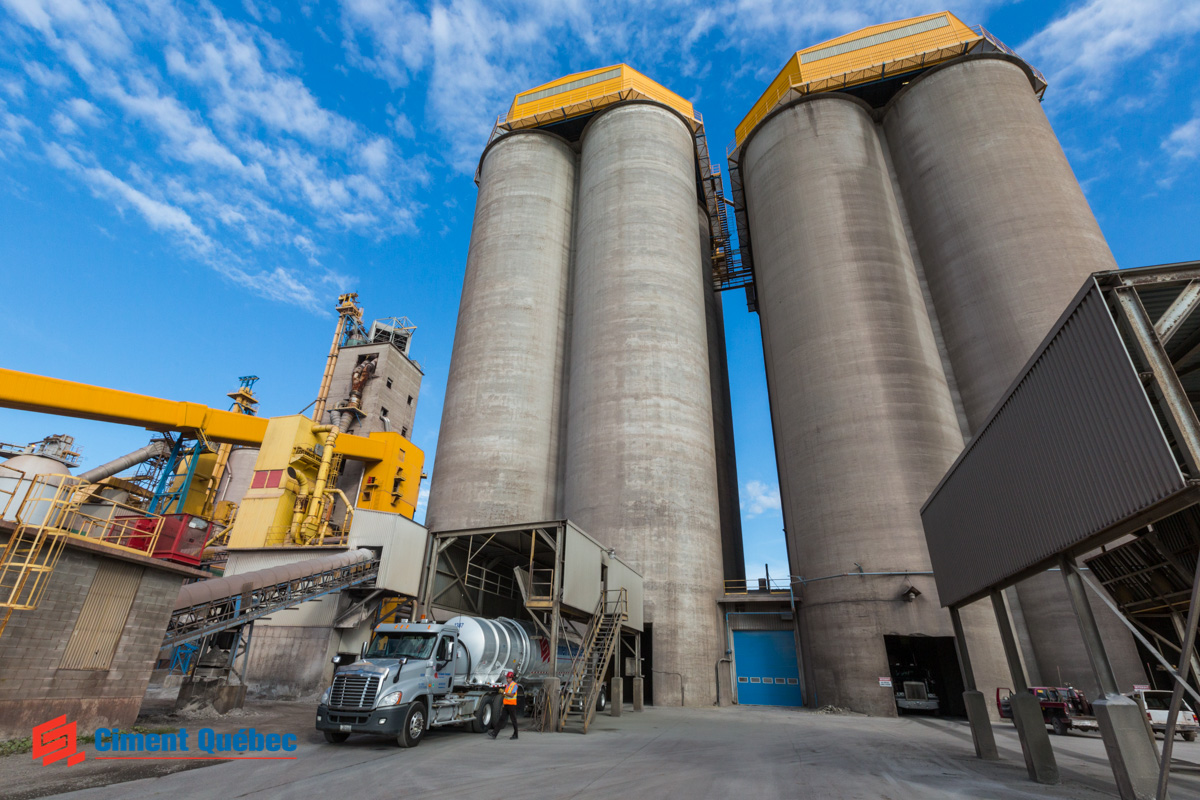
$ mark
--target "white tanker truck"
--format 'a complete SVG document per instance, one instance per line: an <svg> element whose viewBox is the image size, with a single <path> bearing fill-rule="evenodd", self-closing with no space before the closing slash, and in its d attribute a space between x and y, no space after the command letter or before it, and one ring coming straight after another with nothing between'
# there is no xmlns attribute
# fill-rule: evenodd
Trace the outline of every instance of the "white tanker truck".
<svg viewBox="0 0 1200 800"><path fill-rule="evenodd" d="M429 728L450 725L465 725L475 732L487 731L500 707L499 690L509 669L515 673L528 701L536 700L547 678L568 679L578 646L561 640L555 655L550 652L549 641L526 622L506 618L486 619L458 615L444 623L418 622L379 625L360 658L349 663L336 656L333 683L324 693L317 710L316 726L330 743L340 743L356 733L394 737L402 748L417 746ZM596 706L602 711L607 701L603 690Z"/></svg>

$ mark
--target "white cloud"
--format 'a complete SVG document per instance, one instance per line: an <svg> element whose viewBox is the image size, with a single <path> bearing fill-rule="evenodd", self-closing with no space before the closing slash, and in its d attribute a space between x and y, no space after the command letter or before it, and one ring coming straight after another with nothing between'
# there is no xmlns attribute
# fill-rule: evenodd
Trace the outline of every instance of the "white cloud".
<svg viewBox="0 0 1200 800"><path fill-rule="evenodd" d="M330 249L321 237L339 230L380 237L414 229L420 205L408 197L408 186L427 179L421 161L410 161L389 140L395 114L389 111L382 135L325 106L304 81L297 55L257 26L228 19L213 5L194 6L163 0L125 0L118 5L100 0L0 0L13 20L0 26L0 38L25 69L0 78L0 95L23 101L27 81L50 95L41 129L0 106L0 154L9 156L33 137L53 163L121 210L133 210L155 230L184 241L198 258L228 279L268 297L315 308L326 305L320 296L333 273L318 264L316 253ZM119 140L81 136L85 127L103 122ZM279 21L279 11L260 0L255 0L252 16Z"/></svg>
<svg viewBox="0 0 1200 800"><path fill-rule="evenodd" d="M62 134L68 136L72 136L78 134L81 130L79 126L72 118L61 112L55 111L51 117L51 121L55 128Z"/></svg>
<svg viewBox="0 0 1200 800"><path fill-rule="evenodd" d="M33 128L32 123L25 117L8 111L5 102L0 99L0 158L5 158L19 151L25 144L23 133L24 129Z"/></svg>
<svg viewBox="0 0 1200 800"><path fill-rule="evenodd" d="M1200 32L1200 0L1088 0L1059 17L1017 48L1019 52L1046 73L1048 80L1055 88L1056 102L1063 102L1070 97L1079 97L1091 103L1112 94L1130 63L1161 51L1167 42Z"/></svg>
<svg viewBox="0 0 1200 800"><path fill-rule="evenodd" d="M377 137L360 148L359 158L370 172L377 174L383 172L389 162L390 144L385 138Z"/></svg>
<svg viewBox="0 0 1200 800"><path fill-rule="evenodd" d="M745 483L742 488L741 504L743 516L747 518L753 518L765 513L781 510L781 501L779 489L757 480L750 480Z"/></svg>
<svg viewBox="0 0 1200 800"><path fill-rule="evenodd" d="M77 121L94 124L99 122L102 116L100 111L96 105L82 98L75 97L69 100L65 105L67 112Z"/></svg>
<svg viewBox="0 0 1200 800"><path fill-rule="evenodd" d="M89 185L97 196L117 201L118 207L135 209L150 226L158 230L178 233L201 253L212 251L213 242L204 234L183 209L150 197L101 167L81 165L75 155L56 143L47 147L47 156L52 164L65 171L77 174Z"/></svg>
<svg viewBox="0 0 1200 800"><path fill-rule="evenodd" d="M1162 148L1175 160L1193 160L1200 157L1200 115L1174 129L1162 144Z"/></svg>
<svg viewBox="0 0 1200 800"><path fill-rule="evenodd" d="M50 69L36 61L29 61L24 64L25 71L33 81L44 88L57 89L65 87L69 83L69 79L61 70Z"/></svg>

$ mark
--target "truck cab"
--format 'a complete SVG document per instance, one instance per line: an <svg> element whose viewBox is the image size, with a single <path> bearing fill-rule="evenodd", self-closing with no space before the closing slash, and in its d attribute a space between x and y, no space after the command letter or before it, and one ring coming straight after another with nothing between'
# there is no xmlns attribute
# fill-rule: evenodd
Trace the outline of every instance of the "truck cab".
<svg viewBox="0 0 1200 800"><path fill-rule="evenodd" d="M1126 696L1136 700L1140 697L1149 723L1155 734L1165 734L1168 720L1172 692L1167 690L1138 689ZM1176 719L1175 733L1179 734L1185 741L1196 741L1200 728L1200 720L1185 699L1182 703Z"/></svg>
<svg viewBox="0 0 1200 800"><path fill-rule="evenodd" d="M481 732L491 721L491 713L479 714L485 706L490 713L495 687L482 686L466 691L456 691L457 685L466 683L470 657L458 643L459 629L453 624L422 622L379 625L358 659L336 657L333 682L323 695L316 713L316 726L330 743L342 743L352 734L367 734L394 737L401 747L417 746L429 728L442 725L467 723Z"/></svg>
<svg viewBox="0 0 1200 800"><path fill-rule="evenodd" d="M1099 731L1099 725L1093 713L1092 706L1082 691L1071 687L1029 687L1027 691L1038 699L1045 724L1050 726L1056 735L1066 735L1072 730ZM996 694L997 705L1001 719L1013 719L1010 696L1014 693L1008 688L998 688Z"/></svg>

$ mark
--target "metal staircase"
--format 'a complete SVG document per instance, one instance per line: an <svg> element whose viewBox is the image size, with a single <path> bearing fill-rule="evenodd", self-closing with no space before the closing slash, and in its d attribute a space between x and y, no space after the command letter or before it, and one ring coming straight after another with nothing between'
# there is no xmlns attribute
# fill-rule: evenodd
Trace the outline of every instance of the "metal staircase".
<svg viewBox="0 0 1200 800"><path fill-rule="evenodd" d="M569 720L580 722L582 732L586 733L594 717L597 701L607 670L618 644L622 625L628 618L628 601L626 588L604 592L590 621L581 646L573 661L570 677L564 682L559 707L558 730L565 730Z"/></svg>

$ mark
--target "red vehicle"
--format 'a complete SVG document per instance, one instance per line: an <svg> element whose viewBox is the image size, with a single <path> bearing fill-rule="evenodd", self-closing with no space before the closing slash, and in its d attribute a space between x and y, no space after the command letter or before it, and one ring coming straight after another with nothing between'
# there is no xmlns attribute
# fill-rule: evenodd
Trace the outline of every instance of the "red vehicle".
<svg viewBox="0 0 1200 800"><path fill-rule="evenodd" d="M1071 687L1029 687L1028 691L1038 699L1042 711L1044 723L1051 726L1055 735L1066 735L1071 729L1097 731L1099 727L1091 706L1082 691ZM997 688L996 699L1001 718L1012 720L1013 716L1010 699L1013 693L1010 688Z"/></svg>

